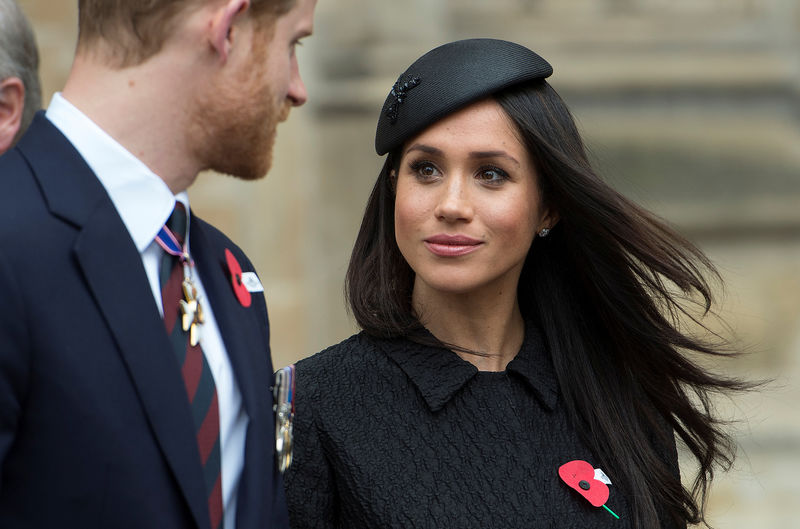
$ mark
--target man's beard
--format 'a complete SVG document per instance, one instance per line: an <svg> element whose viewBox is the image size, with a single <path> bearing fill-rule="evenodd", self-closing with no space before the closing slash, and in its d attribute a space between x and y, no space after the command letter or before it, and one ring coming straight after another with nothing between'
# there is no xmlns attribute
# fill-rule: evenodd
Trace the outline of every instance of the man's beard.
<svg viewBox="0 0 800 529"><path fill-rule="evenodd" d="M291 107L288 101L277 104L270 86L260 75L255 75L234 87L227 85L204 94L197 102L193 128L194 143L197 147L196 155L204 169L209 169L245 180L256 180L264 177L271 167L273 146L275 142L277 124L287 118Z"/></svg>

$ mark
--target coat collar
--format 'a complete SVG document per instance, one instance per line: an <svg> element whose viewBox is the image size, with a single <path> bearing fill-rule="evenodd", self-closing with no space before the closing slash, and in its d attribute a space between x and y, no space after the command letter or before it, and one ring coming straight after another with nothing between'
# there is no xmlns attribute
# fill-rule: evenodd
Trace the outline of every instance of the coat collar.
<svg viewBox="0 0 800 529"><path fill-rule="evenodd" d="M422 395L431 411L437 411L443 408L478 372L477 368L448 349L423 345L404 338L376 339L377 346L398 365ZM544 407L551 411L555 408L558 397L558 386L551 359L543 340L541 333L533 323L527 321L524 341L517 356L508 364L506 371L509 375L519 377L532 391Z"/></svg>

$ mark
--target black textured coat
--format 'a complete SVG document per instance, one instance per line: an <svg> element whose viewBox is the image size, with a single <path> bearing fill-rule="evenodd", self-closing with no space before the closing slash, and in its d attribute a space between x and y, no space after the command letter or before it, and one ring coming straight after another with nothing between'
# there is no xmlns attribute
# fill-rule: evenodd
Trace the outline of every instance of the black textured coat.
<svg viewBox="0 0 800 529"><path fill-rule="evenodd" d="M422 346L404 339L380 340L361 333L297 364L294 462L284 477L293 529L317 528L632 528L628 501L613 484L606 505L621 517L618 521L605 508L596 508L559 479L558 467L577 458L598 467L595 456L574 431L559 400L559 390L548 353L536 329L529 324L521 351L503 372L482 372L449 350ZM664 458L677 470L677 455L673 444ZM613 468L602 468L613 482L615 474Z"/></svg>

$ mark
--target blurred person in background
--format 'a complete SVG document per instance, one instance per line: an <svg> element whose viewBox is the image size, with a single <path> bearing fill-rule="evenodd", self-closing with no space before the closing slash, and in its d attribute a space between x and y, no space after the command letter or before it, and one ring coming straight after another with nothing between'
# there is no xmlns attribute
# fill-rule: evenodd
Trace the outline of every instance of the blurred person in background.
<svg viewBox="0 0 800 529"><path fill-rule="evenodd" d="M363 332L296 364L293 462L284 475L292 528L309 528L682 528L704 520L704 501L715 467L730 465L734 447L709 406L710 393L745 387L742 383L714 375L690 359L686 352L712 358L722 351L685 330L687 321L703 322L688 309L695 302L705 314L713 304L709 281L719 276L705 255L664 223L607 185L592 169L569 109L545 79L553 70L538 54L511 42L475 38L440 46L417 60L398 78L379 116L375 144L379 156L389 153L368 202L347 273L348 304ZM689 490L681 484L675 436L686 445L700 469Z"/></svg>
<svg viewBox="0 0 800 529"><path fill-rule="evenodd" d="M262 178L269 170L277 124L307 98L295 55L297 43L312 32L315 0L79 0L79 35L75 60L63 91L55 95L45 114L40 112L16 146L0 157L0 492L1 528L259 529L288 527L283 487L274 462L274 424L268 388L272 379L268 320L263 290L248 258L229 238L194 215L186 191L201 171L210 169L248 180Z"/></svg>
<svg viewBox="0 0 800 529"><path fill-rule="evenodd" d="M13 146L30 124L36 111L41 108L41 93L38 69L39 65L39 56L33 32L28 21L15 0L0 0L0 155Z"/></svg>

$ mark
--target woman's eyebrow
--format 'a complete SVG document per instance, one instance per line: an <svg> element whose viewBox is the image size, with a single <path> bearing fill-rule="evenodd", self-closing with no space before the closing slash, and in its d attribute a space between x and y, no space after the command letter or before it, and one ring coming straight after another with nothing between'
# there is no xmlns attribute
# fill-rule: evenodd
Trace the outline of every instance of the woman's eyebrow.
<svg viewBox="0 0 800 529"><path fill-rule="evenodd" d="M518 166L521 166L520 162L515 158L506 152L501 150L497 151L474 151L469 153L469 157L472 158L482 159L483 158L495 158L499 157L508 159L514 163Z"/></svg>
<svg viewBox="0 0 800 529"><path fill-rule="evenodd" d="M405 152L407 155L409 152L417 150L428 154L439 155L443 155L443 151L437 148L428 145L422 144L417 143L408 148Z"/></svg>
<svg viewBox="0 0 800 529"><path fill-rule="evenodd" d="M507 158L518 166L521 166L520 162L515 158L506 152L501 150L495 150L491 151L473 151L467 154L471 158L480 159L501 157L502 158ZM417 143L409 147L405 152L405 154L414 151L419 151L428 154L440 156L444 156L444 152L440 149L429 145Z"/></svg>

